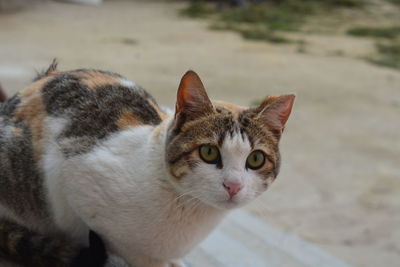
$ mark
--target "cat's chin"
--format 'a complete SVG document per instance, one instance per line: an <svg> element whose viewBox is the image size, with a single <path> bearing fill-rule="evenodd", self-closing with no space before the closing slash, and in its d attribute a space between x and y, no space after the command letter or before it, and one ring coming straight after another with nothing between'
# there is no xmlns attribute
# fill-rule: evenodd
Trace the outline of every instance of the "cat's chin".
<svg viewBox="0 0 400 267"><path fill-rule="evenodd" d="M241 207L243 204L238 202L233 199L229 199L229 200L220 201L220 202L214 204L213 206L214 206L219 209L225 210L229 210Z"/></svg>
<svg viewBox="0 0 400 267"><path fill-rule="evenodd" d="M223 200L217 201L212 201L208 200L204 201L199 199L204 205L210 207L214 208L218 210L229 210L233 209L238 208L244 205L244 204L239 202L239 201L232 199Z"/></svg>

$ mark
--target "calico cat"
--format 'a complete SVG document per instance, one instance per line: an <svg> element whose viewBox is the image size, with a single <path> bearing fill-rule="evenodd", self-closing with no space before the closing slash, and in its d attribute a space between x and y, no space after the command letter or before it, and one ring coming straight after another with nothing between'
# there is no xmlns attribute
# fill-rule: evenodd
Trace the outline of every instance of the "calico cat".
<svg viewBox="0 0 400 267"><path fill-rule="evenodd" d="M103 236L108 250L120 256L133 266L183 266L179 261L210 233L230 210L248 203L265 191L278 175L280 163L279 140L292 109L294 95L269 96L256 108L247 108L223 102L210 100L198 75L190 70L182 78L178 89L175 113L165 112L143 88L115 73L84 69L63 72L56 70L56 64L52 64L47 71L42 74L27 88L6 101L0 107L0 219L8 223L0 228L0 238L14 229L23 228L28 236L33 235L50 237L63 236L73 244L86 246L89 228ZM24 257L25 249L6 249L14 247L4 239L0 239L0 257L16 260ZM68 266L77 253L65 252L65 261L55 265L42 264L38 258L32 259L28 266Z"/></svg>

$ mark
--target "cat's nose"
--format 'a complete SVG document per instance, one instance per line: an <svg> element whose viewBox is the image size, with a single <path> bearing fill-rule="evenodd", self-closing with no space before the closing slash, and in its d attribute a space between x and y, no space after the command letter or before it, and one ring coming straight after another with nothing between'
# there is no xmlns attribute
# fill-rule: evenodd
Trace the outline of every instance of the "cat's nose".
<svg viewBox="0 0 400 267"><path fill-rule="evenodd" d="M223 185L224 187L228 192L231 198L235 195L242 189L242 185L240 183L228 182L224 182Z"/></svg>

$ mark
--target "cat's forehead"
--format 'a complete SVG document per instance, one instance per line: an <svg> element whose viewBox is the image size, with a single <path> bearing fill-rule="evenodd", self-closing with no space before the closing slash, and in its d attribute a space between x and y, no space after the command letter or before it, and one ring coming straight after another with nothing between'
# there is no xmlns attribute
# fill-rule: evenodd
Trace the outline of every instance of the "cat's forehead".
<svg viewBox="0 0 400 267"><path fill-rule="evenodd" d="M243 132L239 131L234 131L231 135L226 135L224 140L220 147L221 152L225 160L229 160L230 159L247 157L247 156L252 149L252 146L247 135Z"/></svg>
<svg viewBox="0 0 400 267"><path fill-rule="evenodd" d="M227 114L231 114L232 115L234 119L238 119L240 113L241 113L248 108L241 106L226 102L222 101L212 101L212 103L217 113Z"/></svg>
<svg viewBox="0 0 400 267"><path fill-rule="evenodd" d="M272 136L265 124L259 121L253 109L244 107L221 101L213 101L214 112L205 117L201 117L184 125L181 133L183 138L182 142L188 142L193 146L203 143L210 143L221 147L225 142L229 143L231 147L243 146L244 143L249 145L252 150L255 146L264 145L269 145L269 140Z"/></svg>

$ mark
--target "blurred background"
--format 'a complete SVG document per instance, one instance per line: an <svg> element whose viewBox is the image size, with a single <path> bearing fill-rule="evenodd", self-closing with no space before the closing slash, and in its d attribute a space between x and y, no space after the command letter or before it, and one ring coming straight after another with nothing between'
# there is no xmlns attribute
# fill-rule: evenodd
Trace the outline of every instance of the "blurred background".
<svg viewBox="0 0 400 267"><path fill-rule="evenodd" d="M37 71L47 68L53 58L59 59L59 69L96 68L117 72L142 85L163 105L173 106L177 87L182 74L189 69L195 70L201 77L211 97L243 105L253 105L267 95L296 92L297 101L281 142L283 161L280 175L269 191L248 207L233 220L248 214L252 217L230 224L231 230L221 229L229 237L222 240L228 248L237 241L263 258L262 264L242 265L237 262L226 266L343 266L337 261L314 262L300 259L297 249L289 249L292 241L301 247L310 246L309 255L323 251L345 264L356 266L400 266L400 0L306 0L226 1L84 0L66 1L0 0L0 82L9 95L27 86ZM199 261L208 257L204 253L191 256ZM266 232L260 233L254 225L261 222ZM280 233L274 241L263 240L274 233ZM234 226L243 223L241 235ZM214 262L197 266L220 266ZM281 252L271 254L274 249Z"/></svg>

